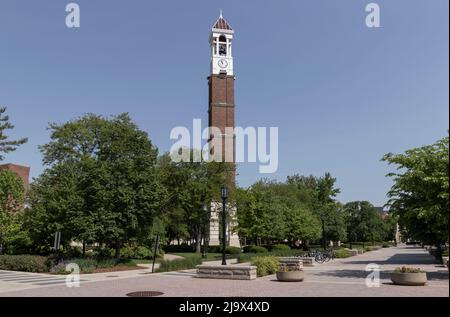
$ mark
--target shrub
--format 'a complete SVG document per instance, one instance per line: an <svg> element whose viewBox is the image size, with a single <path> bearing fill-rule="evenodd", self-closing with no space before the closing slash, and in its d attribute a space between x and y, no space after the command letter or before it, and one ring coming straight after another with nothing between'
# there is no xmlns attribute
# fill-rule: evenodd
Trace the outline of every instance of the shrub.
<svg viewBox="0 0 450 317"><path fill-rule="evenodd" d="M111 259L105 259L83 258L74 258L72 259L68 259L63 262L61 262L52 267L50 271L60 274L66 274L71 273L66 271L66 266L70 263L74 263L78 265L81 273L93 273L97 269L108 268L112 268L118 265L136 266L136 264L125 261L119 261L115 259L109 258Z"/></svg>
<svg viewBox="0 0 450 317"><path fill-rule="evenodd" d="M160 262L160 265L156 272L164 272L181 270L188 269L192 269L196 267L198 265L202 263L202 259L201 256L196 255L194 256L190 256L186 258L182 259L171 260L164 260Z"/></svg>
<svg viewBox="0 0 450 317"><path fill-rule="evenodd" d="M265 248L266 247L251 245L247 246L243 247L244 253L265 253L269 251Z"/></svg>
<svg viewBox="0 0 450 317"><path fill-rule="evenodd" d="M65 266L69 263L75 263L79 266L80 270L80 272L85 273L92 273L97 267L97 265L98 261L94 259L85 258L75 258L73 259L67 260L63 263L62 264L60 263L59 265L63 265L65 271Z"/></svg>
<svg viewBox="0 0 450 317"><path fill-rule="evenodd" d="M125 259L149 259L153 257L153 253L149 248L142 246L135 245L129 246L131 245L127 245L122 248L121 249L121 257Z"/></svg>
<svg viewBox="0 0 450 317"><path fill-rule="evenodd" d="M161 248L167 253L178 253L193 252L195 251L195 247L192 245L183 244L179 245L166 245ZM210 252L212 252L211 250Z"/></svg>
<svg viewBox="0 0 450 317"><path fill-rule="evenodd" d="M344 249L339 249L334 251L334 257L337 258L346 258L351 256L350 252L348 250Z"/></svg>
<svg viewBox="0 0 450 317"><path fill-rule="evenodd" d="M68 247L63 249L62 253L65 258L75 258L82 257L82 248L78 246L70 246Z"/></svg>
<svg viewBox="0 0 450 317"><path fill-rule="evenodd" d="M206 250L208 254L209 253L221 253L222 251L222 247L220 246L215 245L213 246L208 246Z"/></svg>
<svg viewBox="0 0 450 317"><path fill-rule="evenodd" d="M115 250L111 248L95 248L93 251L93 253L94 257L99 258L109 258L114 257L115 253Z"/></svg>
<svg viewBox="0 0 450 317"><path fill-rule="evenodd" d="M0 255L0 269L3 270L19 271L40 273L49 271L50 263L47 257L32 255Z"/></svg>
<svg viewBox="0 0 450 317"><path fill-rule="evenodd" d="M288 245L282 244L276 244L271 246L270 251L290 251L291 249Z"/></svg>
<svg viewBox="0 0 450 317"><path fill-rule="evenodd" d="M225 252L226 254L237 255L235 254L240 254L241 252L241 248L237 247L230 246L226 247Z"/></svg>
<svg viewBox="0 0 450 317"><path fill-rule="evenodd" d="M271 256L264 256L260 257L256 257L252 260L251 265L257 266L257 276L260 277L272 274L275 274L278 269L279 265L279 260L277 257Z"/></svg>
<svg viewBox="0 0 450 317"><path fill-rule="evenodd" d="M287 251L276 251L260 253L250 253L240 254L238 257L238 262L240 263L251 262L252 259L258 257L269 256L284 257L295 256L299 256L305 252L301 250L289 250Z"/></svg>

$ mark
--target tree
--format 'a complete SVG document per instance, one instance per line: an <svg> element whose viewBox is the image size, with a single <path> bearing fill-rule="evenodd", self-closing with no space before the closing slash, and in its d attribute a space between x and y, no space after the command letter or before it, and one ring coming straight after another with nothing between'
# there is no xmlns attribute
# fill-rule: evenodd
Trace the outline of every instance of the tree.
<svg viewBox="0 0 450 317"><path fill-rule="evenodd" d="M30 224L35 223L42 224L46 229L44 234L49 240L49 233L54 230L60 230L66 244L72 239L106 244L116 249L116 257L120 257L120 248L124 243L134 239L147 239L155 217L159 212L167 197L166 189L161 185L156 168L157 149L153 146L146 133L140 130L132 121L127 113L110 118L89 114L61 125L50 124L51 141L40 147L43 155L43 163L49 167L36 181L32 189L32 204L33 208L28 217Z"/></svg>
<svg viewBox="0 0 450 317"><path fill-rule="evenodd" d="M377 241L381 240L382 233L381 228L381 217L371 203L367 201L353 201L355 202L350 202L344 205L344 210L347 217L346 221L348 238L350 243L358 241L360 242Z"/></svg>
<svg viewBox="0 0 450 317"><path fill-rule="evenodd" d="M325 249L327 245L327 241L338 241L346 239L346 227L344 221L344 215L340 207L335 198L340 191L341 190L335 187L336 182L336 178L333 178L330 173L326 173L323 177L318 178L311 175L307 177L298 175L288 176L287 183L294 185L303 193L302 196L320 220L321 224L322 240L323 246Z"/></svg>
<svg viewBox="0 0 450 317"><path fill-rule="evenodd" d="M6 130L14 129L14 125L11 124L9 120L9 116L4 114L8 108L0 106L0 162L4 159L3 153L8 153L16 150L18 146L19 146L27 142L28 140L27 138L23 138L16 140L10 140L8 135L4 134Z"/></svg>
<svg viewBox="0 0 450 317"><path fill-rule="evenodd" d="M448 241L449 199L449 137L447 136L433 144L411 149L402 154L387 153L382 160L397 166L398 172L386 175L393 178L394 184L388 193L390 199L388 203L391 211L399 217L399 223L404 235L416 240L429 244L434 244L439 247Z"/></svg>
<svg viewBox="0 0 450 317"><path fill-rule="evenodd" d="M308 202L310 197L294 184L288 182L284 183L263 179L247 189L238 189L238 204L237 208L238 214L238 231L241 237L248 238L258 244L261 239L269 243L275 241L282 241L287 239L292 244L299 239L303 241L316 239L320 237L321 229L318 217L312 211ZM302 200L306 197L307 204Z"/></svg>
<svg viewBox="0 0 450 317"><path fill-rule="evenodd" d="M29 240L26 230L22 230L22 210L24 206L24 187L20 178L13 172L6 170L0 170L0 254L2 254L5 249L7 253L14 253L14 250L21 246L28 244Z"/></svg>
<svg viewBox="0 0 450 317"><path fill-rule="evenodd" d="M234 172L234 166L228 163L212 162L203 161L199 162L175 162L170 159L170 155L166 153L159 160L158 165L162 175L162 181L165 187L170 190L170 195L169 202L165 209L165 219L171 238L191 238L195 241L197 254L201 252L201 241L208 236L208 228L212 201L220 201L219 196L219 191L220 185L224 183L231 172ZM189 149L191 158L193 158L196 150Z"/></svg>

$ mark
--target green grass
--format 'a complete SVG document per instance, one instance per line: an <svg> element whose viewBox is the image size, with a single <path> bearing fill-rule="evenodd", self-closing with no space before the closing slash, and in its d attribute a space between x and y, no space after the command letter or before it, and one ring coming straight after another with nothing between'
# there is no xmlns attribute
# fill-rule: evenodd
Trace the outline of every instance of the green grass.
<svg viewBox="0 0 450 317"><path fill-rule="evenodd" d="M221 255L221 253L207 253L206 255L207 257L201 259L205 262L206 261L213 261L218 260L218 259ZM169 253L171 254L181 256L185 258L189 258L196 257L200 256L197 253L193 252L185 252L181 253ZM227 255L227 259L228 257L230 255Z"/></svg>
<svg viewBox="0 0 450 317"><path fill-rule="evenodd" d="M201 256L197 255L193 253L181 259L170 260L170 261L165 260L161 261L160 266L156 271L157 272L161 272L176 271L180 270L193 269L198 265L202 263L202 261Z"/></svg>

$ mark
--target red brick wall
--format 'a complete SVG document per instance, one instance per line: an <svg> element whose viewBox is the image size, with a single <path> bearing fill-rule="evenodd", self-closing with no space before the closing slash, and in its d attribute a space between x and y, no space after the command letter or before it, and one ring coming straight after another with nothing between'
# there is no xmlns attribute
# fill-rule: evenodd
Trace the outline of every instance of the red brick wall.
<svg viewBox="0 0 450 317"><path fill-rule="evenodd" d="M211 75L209 78L209 126L219 127L223 133L225 127L234 127L235 124L234 119L234 76L222 75Z"/></svg>
<svg viewBox="0 0 450 317"><path fill-rule="evenodd" d="M235 111L234 88L234 82L235 80L234 76L226 75L210 75L209 80L209 109L208 113L209 123L209 127L216 127L220 129L222 133L225 133L225 128L228 127L235 128ZM232 142L232 157L234 163L235 157L235 150L234 137ZM222 136L222 155L225 155L225 138ZM235 171L230 176L230 183L234 185L235 181Z"/></svg>
<svg viewBox="0 0 450 317"><path fill-rule="evenodd" d="M26 191L30 190L29 189L29 179L30 169L29 167L12 164L3 164L5 165L0 165L0 170L9 170L17 174L22 180Z"/></svg>

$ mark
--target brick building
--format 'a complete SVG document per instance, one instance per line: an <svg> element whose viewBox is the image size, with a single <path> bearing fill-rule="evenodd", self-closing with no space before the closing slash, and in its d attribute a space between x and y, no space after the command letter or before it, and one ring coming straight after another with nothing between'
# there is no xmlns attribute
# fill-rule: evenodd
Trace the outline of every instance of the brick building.
<svg viewBox="0 0 450 317"><path fill-rule="evenodd" d="M19 176L23 183L26 192L28 192L29 188L29 181L30 167L24 166L9 163L7 164L0 165L0 170L7 170L11 171L15 173Z"/></svg>

